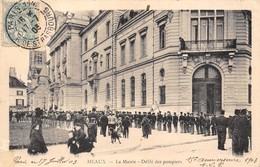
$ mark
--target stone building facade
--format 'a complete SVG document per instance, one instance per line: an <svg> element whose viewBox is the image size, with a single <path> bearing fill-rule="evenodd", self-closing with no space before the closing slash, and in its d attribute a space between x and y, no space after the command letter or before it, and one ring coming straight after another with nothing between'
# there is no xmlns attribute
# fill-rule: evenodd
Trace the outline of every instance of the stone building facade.
<svg viewBox="0 0 260 167"><path fill-rule="evenodd" d="M79 33L87 24L86 20L75 18L69 18L61 25L55 34L47 44L50 49L50 59L47 63L48 67L48 73L50 80L50 85L49 100L51 108L57 110L68 110L72 111L80 109L82 104L81 97L82 97L81 76L81 39Z"/></svg>
<svg viewBox="0 0 260 167"><path fill-rule="evenodd" d="M56 55L64 55L57 53L68 33L73 35L70 45L67 55L71 59L66 61L67 72L66 81L70 87L64 91L60 84L59 89L53 89L54 93L63 91L63 109L76 109L83 108L89 111L93 106L100 110L114 109L124 111L153 111L192 112L202 112L217 115L220 109L224 109L232 115L235 108L251 108L251 15L250 11L232 10L227 11L221 10L166 10L160 11L130 10L124 11L116 10L114 11L102 11L92 20L87 24L77 25L78 29L74 25L66 24L57 32L49 43L52 58ZM50 59L52 80L59 80L59 70L58 63L62 62L57 59Z"/></svg>

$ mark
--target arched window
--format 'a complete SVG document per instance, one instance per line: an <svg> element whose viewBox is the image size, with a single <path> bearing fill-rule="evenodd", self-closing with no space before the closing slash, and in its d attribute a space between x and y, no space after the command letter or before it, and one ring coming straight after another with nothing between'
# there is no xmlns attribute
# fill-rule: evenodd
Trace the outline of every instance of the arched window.
<svg viewBox="0 0 260 167"><path fill-rule="evenodd" d="M135 77L131 77L130 81L131 85L131 106L135 106Z"/></svg>
<svg viewBox="0 0 260 167"><path fill-rule="evenodd" d="M89 91L85 90L85 94L84 99L85 97L84 101L85 99L85 104L89 103L88 102L88 92Z"/></svg>
<svg viewBox="0 0 260 167"><path fill-rule="evenodd" d="M95 87L94 90L94 102L97 102L97 87Z"/></svg>
<svg viewBox="0 0 260 167"><path fill-rule="evenodd" d="M142 101L142 105L145 106L146 104L146 75L144 72L141 76L141 87Z"/></svg>
<svg viewBox="0 0 260 167"><path fill-rule="evenodd" d="M106 88L106 99L109 100L110 100L110 85L111 84L107 83Z"/></svg>
<svg viewBox="0 0 260 167"><path fill-rule="evenodd" d="M121 93L122 97L122 107L125 107L125 81L124 78L121 82L121 89L122 95Z"/></svg>

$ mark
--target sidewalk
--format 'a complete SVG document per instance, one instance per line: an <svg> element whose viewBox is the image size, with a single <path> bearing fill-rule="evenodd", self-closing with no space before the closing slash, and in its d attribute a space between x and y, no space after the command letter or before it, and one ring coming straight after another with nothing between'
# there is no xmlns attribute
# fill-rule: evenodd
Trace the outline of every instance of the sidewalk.
<svg viewBox="0 0 260 167"><path fill-rule="evenodd" d="M217 140L217 136L208 136L206 137L202 135L198 135L194 134L194 135L187 133L169 133L165 131L161 131L153 130L151 136L150 134L148 139L143 138L142 135L142 130L137 128L130 128L130 132L129 139L121 138L120 137L121 144L119 144L117 140L117 142L113 144L111 142L111 137L109 136L103 137L105 136L100 135L99 132L100 128L99 127L97 138L97 143L94 143L95 148L93 148L92 152L94 155L98 155L113 154L128 152L136 150L137 151L141 151L150 150L158 148L170 147L171 146L189 144L202 142L214 140ZM57 150L57 149L63 153L69 154L69 151L65 142L55 145L49 145L48 147L49 151L47 154L53 150ZM22 152L26 149L21 149Z"/></svg>

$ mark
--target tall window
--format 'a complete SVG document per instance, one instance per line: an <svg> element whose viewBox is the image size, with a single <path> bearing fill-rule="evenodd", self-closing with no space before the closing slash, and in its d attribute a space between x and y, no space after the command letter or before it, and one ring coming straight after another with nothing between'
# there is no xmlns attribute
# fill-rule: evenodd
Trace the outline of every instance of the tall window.
<svg viewBox="0 0 260 167"><path fill-rule="evenodd" d="M191 40L193 41L204 40L208 41L209 40L223 40L224 38L224 11L222 10L199 10L201 11L196 10L192 10L191 13Z"/></svg>
<svg viewBox="0 0 260 167"><path fill-rule="evenodd" d="M135 77L131 77L130 81L131 83L131 106L135 106Z"/></svg>
<svg viewBox="0 0 260 167"><path fill-rule="evenodd" d="M111 84L107 83L106 88L106 99L109 100L110 100L110 85Z"/></svg>
<svg viewBox="0 0 260 167"><path fill-rule="evenodd" d="M122 96L122 100L121 98L122 102L121 106L124 107L125 107L125 82L124 78L121 82L121 89L122 95L121 93Z"/></svg>
<svg viewBox="0 0 260 167"><path fill-rule="evenodd" d="M142 83L141 88L142 100L142 104L143 106L146 105L146 74L145 73L141 75L141 85Z"/></svg>
<svg viewBox="0 0 260 167"><path fill-rule="evenodd" d="M97 45L97 31L95 31L94 34L94 45Z"/></svg>
<svg viewBox="0 0 260 167"><path fill-rule="evenodd" d="M84 50L87 51L88 49L88 40L89 39L85 38L84 45Z"/></svg>
<svg viewBox="0 0 260 167"><path fill-rule="evenodd" d="M43 60L42 59L42 54L37 53L35 57L35 62L38 64L42 64Z"/></svg>
<svg viewBox="0 0 260 167"><path fill-rule="evenodd" d="M106 56L106 66L107 70L110 69L110 53L107 53Z"/></svg>
<svg viewBox="0 0 260 167"><path fill-rule="evenodd" d="M95 87L94 90L94 102L97 102L97 87Z"/></svg>
<svg viewBox="0 0 260 167"><path fill-rule="evenodd" d="M145 57L146 55L146 34L145 34L141 36L141 57Z"/></svg>
<svg viewBox="0 0 260 167"><path fill-rule="evenodd" d="M84 67L84 72L85 76L84 76L86 80L88 76L88 65L86 63Z"/></svg>
<svg viewBox="0 0 260 167"><path fill-rule="evenodd" d="M94 74L98 73L97 72L97 61L95 61L94 64Z"/></svg>
<svg viewBox="0 0 260 167"><path fill-rule="evenodd" d="M165 24L164 24L160 26L159 29L160 44L160 48L164 48L166 44L166 35Z"/></svg>
<svg viewBox="0 0 260 167"><path fill-rule="evenodd" d="M248 103L251 104L252 100L252 85L250 83L248 86Z"/></svg>
<svg viewBox="0 0 260 167"><path fill-rule="evenodd" d="M85 96L84 97L85 99L84 100L86 105L88 102L88 92L89 91L85 90Z"/></svg>
<svg viewBox="0 0 260 167"><path fill-rule="evenodd" d="M130 41L130 61L134 61L135 59L135 40L131 40L133 41Z"/></svg>
<svg viewBox="0 0 260 167"><path fill-rule="evenodd" d="M108 38L110 35L110 22L109 20L106 24L106 34Z"/></svg>
<svg viewBox="0 0 260 167"><path fill-rule="evenodd" d="M165 104L166 102L166 95L165 86L161 86L159 87L160 95L160 104Z"/></svg>
<svg viewBox="0 0 260 167"><path fill-rule="evenodd" d="M125 45L121 45L121 65L124 65L125 63Z"/></svg>

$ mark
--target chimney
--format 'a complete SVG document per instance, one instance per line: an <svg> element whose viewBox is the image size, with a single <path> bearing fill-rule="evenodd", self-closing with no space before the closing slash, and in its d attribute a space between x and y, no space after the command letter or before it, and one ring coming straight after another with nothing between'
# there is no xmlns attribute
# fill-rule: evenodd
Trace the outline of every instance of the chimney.
<svg viewBox="0 0 260 167"><path fill-rule="evenodd" d="M9 75L13 77L18 77L16 75L16 71L15 67L10 67L9 71Z"/></svg>

